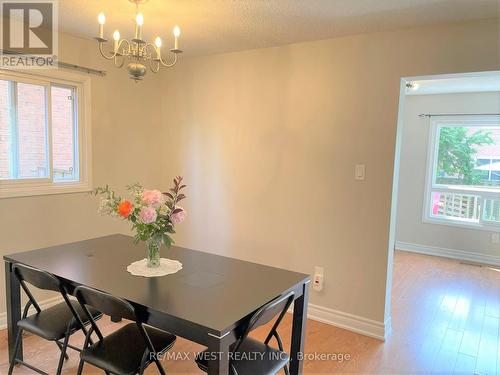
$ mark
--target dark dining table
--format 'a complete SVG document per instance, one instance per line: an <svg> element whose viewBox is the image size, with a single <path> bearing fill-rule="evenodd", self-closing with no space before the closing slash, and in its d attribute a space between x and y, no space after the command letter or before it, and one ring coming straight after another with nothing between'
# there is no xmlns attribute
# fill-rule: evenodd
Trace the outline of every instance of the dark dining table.
<svg viewBox="0 0 500 375"><path fill-rule="evenodd" d="M309 275L213 254L174 246L167 250L163 249L163 256L180 261L184 266L179 272L166 276L149 278L130 275L125 268L134 260L143 259L146 252L144 244L134 245L132 237L118 234L4 256L5 266L9 357L12 361L15 338L18 330L17 323L21 317L21 302L20 285L12 270L12 264L20 263L46 271L58 277L71 294L79 284L94 288L127 300L134 306L143 322L207 347L209 351L221 354L210 356L208 371L210 375L229 374L229 347L237 340L242 328L256 310L275 298L290 291L294 292L291 346L290 374L296 375L301 374L303 365L300 354L304 349L305 332L308 297ZM17 356L22 359L23 352L21 347Z"/></svg>

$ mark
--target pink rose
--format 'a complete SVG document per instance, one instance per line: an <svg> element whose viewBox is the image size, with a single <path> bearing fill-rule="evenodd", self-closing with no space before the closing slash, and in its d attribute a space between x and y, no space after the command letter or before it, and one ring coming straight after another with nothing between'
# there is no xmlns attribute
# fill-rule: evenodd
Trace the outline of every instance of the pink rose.
<svg viewBox="0 0 500 375"><path fill-rule="evenodd" d="M139 221L145 224L149 224L155 222L157 218L157 214L156 209L155 209L151 207L144 207L140 210L139 215Z"/></svg>
<svg viewBox="0 0 500 375"><path fill-rule="evenodd" d="M176 207L176 209L178 209L182 210L175 213L173 213L170 217L170 221L175 225L181 223L185 220L186 216L187 215L185 210L181 207Z"/></svg>
<svg viewBox="0 0 500 375"><path fill-rule="evenodd" d="M144 190L141 195L142 202L149 206L156 208L160 207L165 201L165 196L158 190Z"/></svg>

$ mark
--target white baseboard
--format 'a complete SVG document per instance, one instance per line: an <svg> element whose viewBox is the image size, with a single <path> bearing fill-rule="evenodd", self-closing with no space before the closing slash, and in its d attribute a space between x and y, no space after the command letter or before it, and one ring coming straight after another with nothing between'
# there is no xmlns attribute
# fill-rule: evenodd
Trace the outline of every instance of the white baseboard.
<svg viewBox="0 0 500 375"><path fill-rule="evenodd" d="M43 301L39 302L39 305L42 310L53 306L63 301L62 297L58 296L57 296L50 298ZM0 330L6 329L7 327L7 314L7 312L0 313ZM32 306L29 310L28 315L34 314L36 311Z"/></svg>
<svg viewBox="0 0 500 375"><path fill-rule="evenodd" d="M357 333L384 341L391 331L391 319L387 319L385 323L369 319L359 316L312 304L308 304L308 319L320 322L348 330ZM57 296L43 301L42 300L39 304L42 309L46 309L63 301L61 297ZM7 329L7 320L6 311L0 314L0 330ZM36 312L33 306L29 312L30 315Z"/></svg>
<svg viewBox="0 0 500 375"><path fill-rule="evenodd" d="M397 241L394 247L398 250L423 254L443 257L460 260L496 266L500 266L500 256L491 255L478 253L476 252L459 250L437 247L413 244L404 242Z"/></svg>
<svg viewBox="0 0 500 375"><path fill-rule="evenodd" d="M392 329L390 316L384 323L379 321L372 320L367 318L344 312L313 304L308 304L308 313L307 318L316 321L337 327L384 341L388 336ZM288 312L293 314L293 305Z"/></svg>
<svg viewBox="0 0 500 375"><path fill-rule="evenodd" d="M389 318L384 322L377 321L340 311L312 304L309 304L308 309L308 318L312 320L324 323L348 330L357 333L384 341L390 333L391 329L391 319Z"/></svg>

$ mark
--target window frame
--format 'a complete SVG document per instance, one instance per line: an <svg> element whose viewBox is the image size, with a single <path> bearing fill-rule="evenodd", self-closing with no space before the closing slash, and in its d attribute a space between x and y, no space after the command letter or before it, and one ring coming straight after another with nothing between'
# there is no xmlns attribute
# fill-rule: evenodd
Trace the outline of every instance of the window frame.
<svg viewBox="0 0 500 375"><path fill-rule="evenodd" d="M430 123L428 147L427 151L426 174L423 205L422 221L425 223L446 225L464 228L477 229L491 231L498 231L500 228L500 223L496 223L483 220L485 207L484 203L485 199L500 199L500 187L469 187L462 185L452 185L436 184L434 178L436 176L437 168L439 141L437 138L441 127L447 127L496 126L500 127L500 116L496 115L483 115L471 116L464 115L462 116L443 116L431 118ZM432 192L445 193L467 194L470 195L474 194L479 196L479 222L471 221L466 219L437 217L433 216L431 212L432 204Z"/></svg>
<svg viewBox="0 0 500 375"><path fill-rule="evenodd" d="M0 198L7 198L70 193L88 192L92 190L91 119L91 81L89 76L60 70L54 70L31 73L23 73L15 71L0 69L0 80L7 80L47 86L46 94L47 112L47 139L48 178L35 178L0 180ZM53 174L51 110L52 110L50 90L51 85L62 87L75 87L76 99L74 103L74 115L77 120L77 142L75 142L74 147L78 146L78 152L74 154L79 176L77 181L61 181L55 182Z"/></svg>
<svg viewBox="0 0 500 375"><path fill-rule="evenodd" d="M77 127L73 129L73 134L76 135L78 142L74 142L73 147L73 153L75 169L78 176L78 181L67 180L67 182L76 182L80 181L80 152L79 154L80 146L80 135L79 130L80 126L79 119L79 106L78 101L73 100L72 103L73 125ZM61 84L52 82L52 87L62 88L69 89L73 92L70 94L74 97L79 98L77 87L73 86L75 85ZM64 180L57 181L55 178L56 171L51 171L52 177L52 181L56 184L60 184L64 182ZM52 133L51 135L51 141L53 141ZM53 147L51 147L51 152L53 151ZM51 110L52 108L52 102L51 104ZM50 166L53 167L53 164Z"/></svg>

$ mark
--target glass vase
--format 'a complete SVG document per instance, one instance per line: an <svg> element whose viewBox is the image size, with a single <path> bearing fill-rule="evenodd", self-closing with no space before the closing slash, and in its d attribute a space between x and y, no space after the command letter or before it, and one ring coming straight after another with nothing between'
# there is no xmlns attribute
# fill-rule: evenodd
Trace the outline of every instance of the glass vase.
<svg viewBox="0 0 500 375"><path fill-rule="evenodd" d="M160 254L161 240L151 238L146 241L147 253L147 266L152 268L161 266L160 265Z"/></svg>

